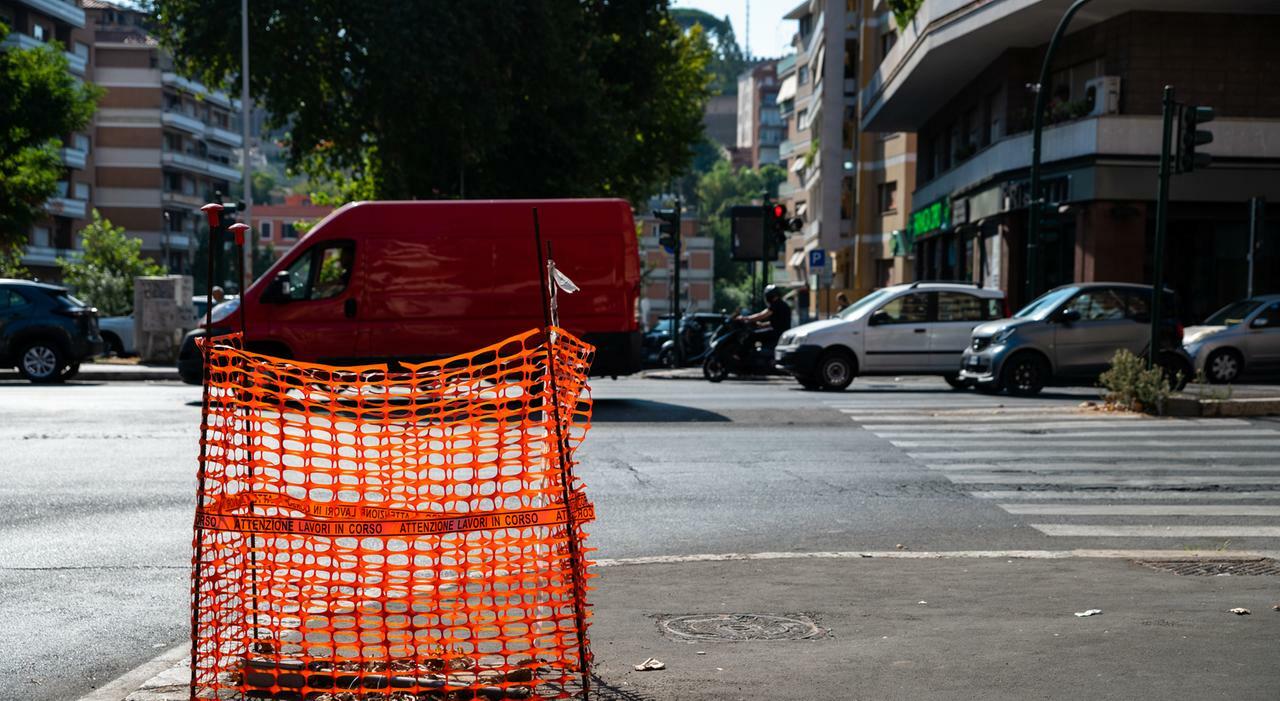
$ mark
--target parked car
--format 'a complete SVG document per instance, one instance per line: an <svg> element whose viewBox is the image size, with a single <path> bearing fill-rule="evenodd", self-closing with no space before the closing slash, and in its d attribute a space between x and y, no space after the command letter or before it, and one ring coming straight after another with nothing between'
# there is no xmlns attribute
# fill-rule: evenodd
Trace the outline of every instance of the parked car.
<svg viewBox="0 0 1280 701"><path fill-rule="evenodd" d="M1202 371L1209 381L1215 383L1229 383L1237 381L1244 372L1280 372L1280 295L1266 295L1233 302L1207 318L1203 324L1187 328L1184 335L1184 348L1191 357L1197 374Z"/></svg>
<svg viewBox="0 0 1280 701"><path fill-rule="evenodd" d="M81 363L103 352L103 342L99 334L96 309L70 295L66 288L42 283L10 279L0 279L0 366L17 368L24 378L36 383L61 382L74 376L79 370Z"/></svg>
<svg viewBox="0 0 1280 701"><path fill-rule="evenodd" d="M135 323L132 315L106 317L99 319L99 328L104 344L104 354L120 357L129 356L136 354L135 330Z"/></svg>
<svg viewBox="0 0 1280 701"><path fill-rule="evenodd" d="M630 205L620 198L578 200L366 202L348 204L322 219L239 298L219 305L213 312L212 332L238 331L243 310L250 349L303 361L339 364L440 358L470 351L544 324L540 292L545 273L537 267L533 212L537 208L543 243L551 245L557 267L580 287L578 293L558 296L560 325L596 347L592 375L620 376L640 370L641 357L639 321L640 268L634 218ZM203 373L194 338L203 328L186 335L177 362L182 379L198 384Z"/></svg>
<svg viewBox="0 0 1280 701"><path fill-rule="evenodd" d="M972 284L925 281L883 288L867 295L840 312L836 318L801 325L783 333L775 349L774 362L808 389L844 390L857 375L928 374L943 376L951 386L962 389L966 385L958 378L961 356L975 327L985 321L1002 318L1006 313L1004 292Z"/></svg>
<svg viewBox="0 0 1280 701"><path fill-rule="evenodd" d="M1060 286L1038 297L1011 318L986 323L974 329L969 347L964 350L961 378L975 383L980 388L1023 396L1035 395L1047 384L1092 383L1109 367L1115 354L1120 348L1145 357L1150 345L1150 310L1153 288L1145 285L1101 282ZM1162 307L1163 336L1155 361L1180 388L1192 375L1191 360L1181 348L1183 328L1176 318L1177 298L1167 289Z"/></svg>

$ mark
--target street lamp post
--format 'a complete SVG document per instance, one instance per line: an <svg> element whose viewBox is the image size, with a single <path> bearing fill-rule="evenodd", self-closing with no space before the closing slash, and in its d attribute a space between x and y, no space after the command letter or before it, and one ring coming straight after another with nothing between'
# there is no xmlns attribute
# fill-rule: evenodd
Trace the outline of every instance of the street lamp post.
<svg viewBox="0 0 1280 701"><path fill-rule="evenodd" d="M1042 205L1041 188L1041 147L1044 113L1046 106L1046 90L1052 59L1060 39L1065 32L1074 14L1091 0L1075 0L1063 15L1048 45L1037 83L1034 87L1036 95L1033 113L1032 140L1032 154L1029 191L1027 241L1026 301L1030 301L1038 294L1040 286L1040 259L1039 242Z"/></svg>
<svg viewBox="0 0 1280 701"><path fill-rule="evenodd" d="M241 0L242 77L241 90L243 177L244 207L243 222L252 226L251 214L252 204L252 186L251 177L252 171L250 135L251 131L250 118L249 67L249 25L248 0ZM243 269L251 270L252 262L252 247L246 244L241 251ZM240 290L240 294L244 295L244 290Z"/></svg>

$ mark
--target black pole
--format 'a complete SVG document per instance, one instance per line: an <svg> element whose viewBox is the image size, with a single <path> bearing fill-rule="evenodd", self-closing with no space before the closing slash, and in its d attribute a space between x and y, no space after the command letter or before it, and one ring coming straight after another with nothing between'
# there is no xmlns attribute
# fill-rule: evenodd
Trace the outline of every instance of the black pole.
<svg viewBox="0 0 1280 701"><path fill-rule="evenodd" d="M1075 0L1062 17L1048 45L1039 76L1039 80L1035 87L1036 96L1033 114L1032 141L1032 154L1028 211L1027 246L1025 292L1028 301L1036 297L1041 287L1039 245L1041 201L1041 148L1043 121L1051 62L1060 39L1065 32L1074 14L1091 0Z"/></svg>
<svg viewBox="0 0 1280 701"><path fill-rule="evenodd" d="M680 327L682 319L681 298L682 233L681 228L682 202L677 197L674 207L674 230L673 234L674 242L674 258L671 296L673 316L672 325L672 333L676 363L676 367L683 367L684 358Z"/></svg>
<svg viewBox="0 0 1280 701"><path fill-rule="evenodd" d="M1155 238L1153 248L1153 284L1151 308L1150 344L1146 360L1146 368L1151 368L1159 351L1160 332L1163 320L1162 308L1163 296L1163 270L1164 248L1167 220L1168 192L1170 176L1170 143L1173 130L1173 118L1176 106L1174 99L1174 87L1165 85L1162 101L1162 137L1161 152L1158 175L1158 185Z"/></svg>
<svg viewBox="0 0 1280 701"><path fill-rule="evenodd" d="M1250 223L1247 258L1247 287L1246 298L1252 298L1254 290L1254 275L1257 249L1262 233L1263 224L1265 220L1265 198L1257 196L1250 199Z"/></svg>
<svg viewBox="0 0 1280 701"><path fill-rule="evenodd" d="M577 525L571 499L571 487L572 473L567 460L567 441L563 434L559 406L559 397L555 350L552 338L552 323L549 285L547 264L543 256L538 211L536 207L532 208L538 273L537 278L542 304L549 379L551 412L557 444L562 484L562 496L566 517L567 539L571 557L570 576L574 590L573 603L584 697L590 697L590 667L585 633L586 623L581 600L585 593L585 587L579 575L578 564L582 562L577 537ZM551 244L547 243L547 256L551 257Z"/></svg>

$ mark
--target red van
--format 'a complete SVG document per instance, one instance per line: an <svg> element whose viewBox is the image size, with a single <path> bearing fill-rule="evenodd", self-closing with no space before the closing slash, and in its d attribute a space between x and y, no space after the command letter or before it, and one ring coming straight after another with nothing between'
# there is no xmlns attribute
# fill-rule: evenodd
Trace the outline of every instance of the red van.
<svg viewBox="0 0 1280 701"><path fill-rule="evenodd" d="M642 360L639 315L640 271L636 231L630 204L620 199L365 202L345 205L320 221L238 299L218 306L213 319L214 334L238 330L243 303L249 349L303 361L350 364L399 359L414 361L467 352L543 323L532 211L537 207L543 243L551 243L557 267L578 285L580 292L559 295L559 325L598 347L592 374L618 377L638 371ZM184 341L178 363L184 381L201 382L201 359L193 340L205 330L197 328Z"/></svg>

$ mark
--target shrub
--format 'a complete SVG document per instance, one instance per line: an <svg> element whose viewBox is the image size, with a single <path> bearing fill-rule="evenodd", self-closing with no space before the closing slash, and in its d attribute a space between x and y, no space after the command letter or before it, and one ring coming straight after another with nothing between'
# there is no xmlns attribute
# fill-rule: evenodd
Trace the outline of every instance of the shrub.
<svg viewBox="0 0 1280 701"><path fill-rule="evenodd" d="M1170 382L1159 367L1146 368L1144 360L1125 349L1121 349L1113 356L1111 368L1104 372L1099 379L1101 386L1107 390L1105 398L1108 404L1131 411L1145 411L1149 413L1161 413L1165 401L1172 392Z"/></svg>

